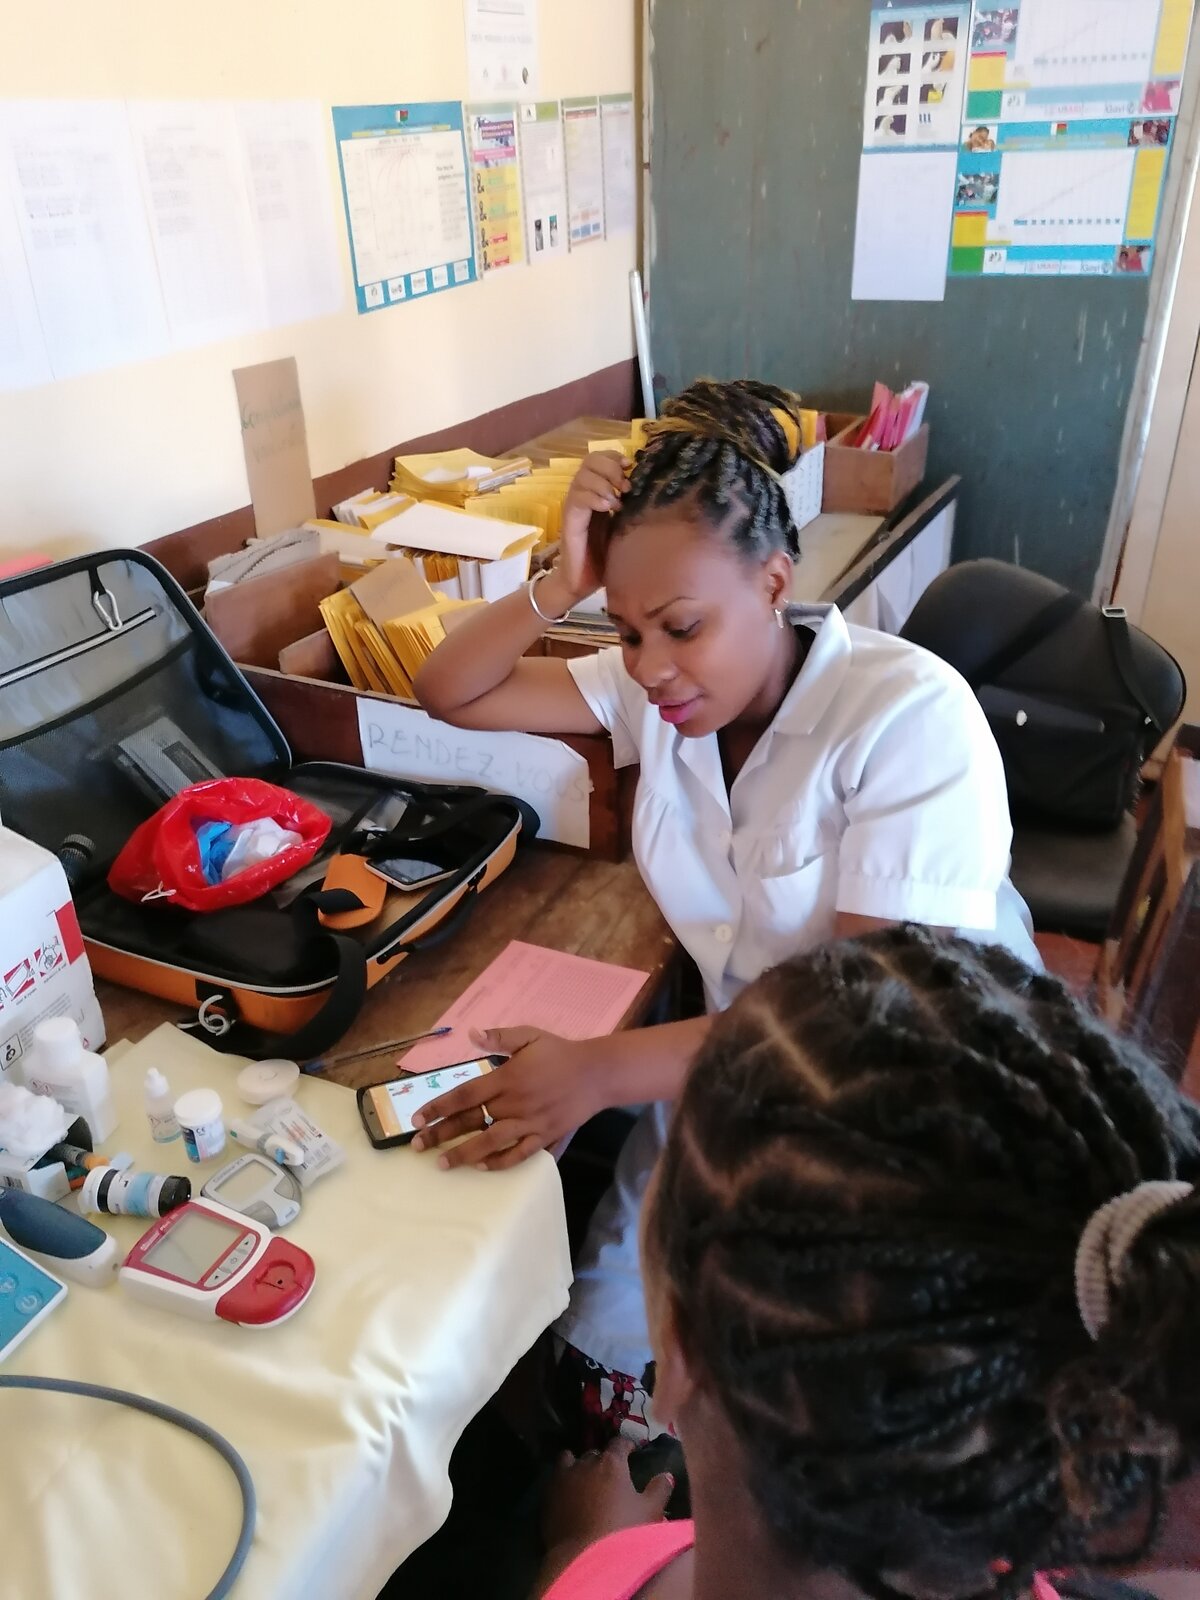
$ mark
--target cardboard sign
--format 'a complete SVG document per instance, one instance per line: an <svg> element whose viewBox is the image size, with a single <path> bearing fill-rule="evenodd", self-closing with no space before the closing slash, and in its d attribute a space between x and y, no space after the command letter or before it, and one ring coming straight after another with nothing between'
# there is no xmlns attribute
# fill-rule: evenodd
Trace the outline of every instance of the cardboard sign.
<svg viewBox="0 0 1200 1600"><path fill-rule="evenodd" d="M257 533L261 539L295 528L317 515L296 360L290 357L233 371L238 400L242 440Z"/></svg>

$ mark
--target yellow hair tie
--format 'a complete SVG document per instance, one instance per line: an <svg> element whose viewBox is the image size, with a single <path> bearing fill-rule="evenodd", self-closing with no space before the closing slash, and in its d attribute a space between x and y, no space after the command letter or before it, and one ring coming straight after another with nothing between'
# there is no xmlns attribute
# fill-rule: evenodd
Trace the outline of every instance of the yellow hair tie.
<svg viewBox="0 0 1200 1600"><path fill-rule="evenodd" d="M724 444L733 444L729 437L717 427L708 427L682 418L668 417L659 418L648 424L646 431L646 444L668 433L680 433ZM772 414L780 424L785 436L790 454L797 459L800 455L802 442L800 427L790 413L778 408L772 408ZM764 460L733 445L744 458L758 467L778 484L782 483L782 476Z"/></svg>

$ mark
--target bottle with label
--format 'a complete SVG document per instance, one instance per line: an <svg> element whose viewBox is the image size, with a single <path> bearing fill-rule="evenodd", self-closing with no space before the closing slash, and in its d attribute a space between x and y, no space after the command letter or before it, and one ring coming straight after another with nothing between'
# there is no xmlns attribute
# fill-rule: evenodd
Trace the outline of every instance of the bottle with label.
<svg viewBox="0 0 1200 1600"><path fill-rule="evenodd" d="M179 1138L182 1132L174 1111L174 1101L168 1081L160 1069L151 1066L146 1075L144 1089L144 1106L152 1137L156 1143L169 1143Z"/></svg>
<svg viewBox="0 0 1200 1600"><path fill-rule="evenodd" d="M101 1144L111 1137L117 1124L107 1063L98 1054L85 1050L78 1025L71 1017L60 1016L44 1020L35 1026L33 1048L24 1065L26 1086L34 1092L55 1098L72 1116L81 1116L86 1120L94 1143Z"/></svg>

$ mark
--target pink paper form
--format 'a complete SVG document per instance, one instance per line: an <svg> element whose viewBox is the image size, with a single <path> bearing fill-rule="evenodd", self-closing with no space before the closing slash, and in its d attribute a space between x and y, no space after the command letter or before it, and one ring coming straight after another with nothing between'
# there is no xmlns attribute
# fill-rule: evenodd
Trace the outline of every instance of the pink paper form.
<svg viewBox="0 0 1200 1600"><path fill-rule="evenodd" d="M530 1026L573 1040L604 1036L616 1028L648 978L647 973L515 941L505 949L438 1020L435 1026L451 1026L452 1034L417 1045L401 1059L406 1072L425 1072L472 1058L479 1052L469 1036L472 1029Z"/></svg>

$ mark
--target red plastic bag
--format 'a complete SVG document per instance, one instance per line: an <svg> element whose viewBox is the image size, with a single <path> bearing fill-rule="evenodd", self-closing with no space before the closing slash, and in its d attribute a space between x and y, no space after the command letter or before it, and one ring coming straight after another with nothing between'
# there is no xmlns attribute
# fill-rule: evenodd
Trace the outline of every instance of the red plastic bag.
<svg viewBox="0 0 1200 1600"><path fill-rule="evenodd" d="M112 891L139 903L151 898L196 912L214 911L256 900L310 863L330 832L331 819L311 803L278 786L253 778L218 778L184 789L134 832L112 866L107 880ZM285 848L269 860L250 866L220 884L206 882L195 828L200 824L213 821L242 825L268 819L300 835L303 843Z"/></svg>

